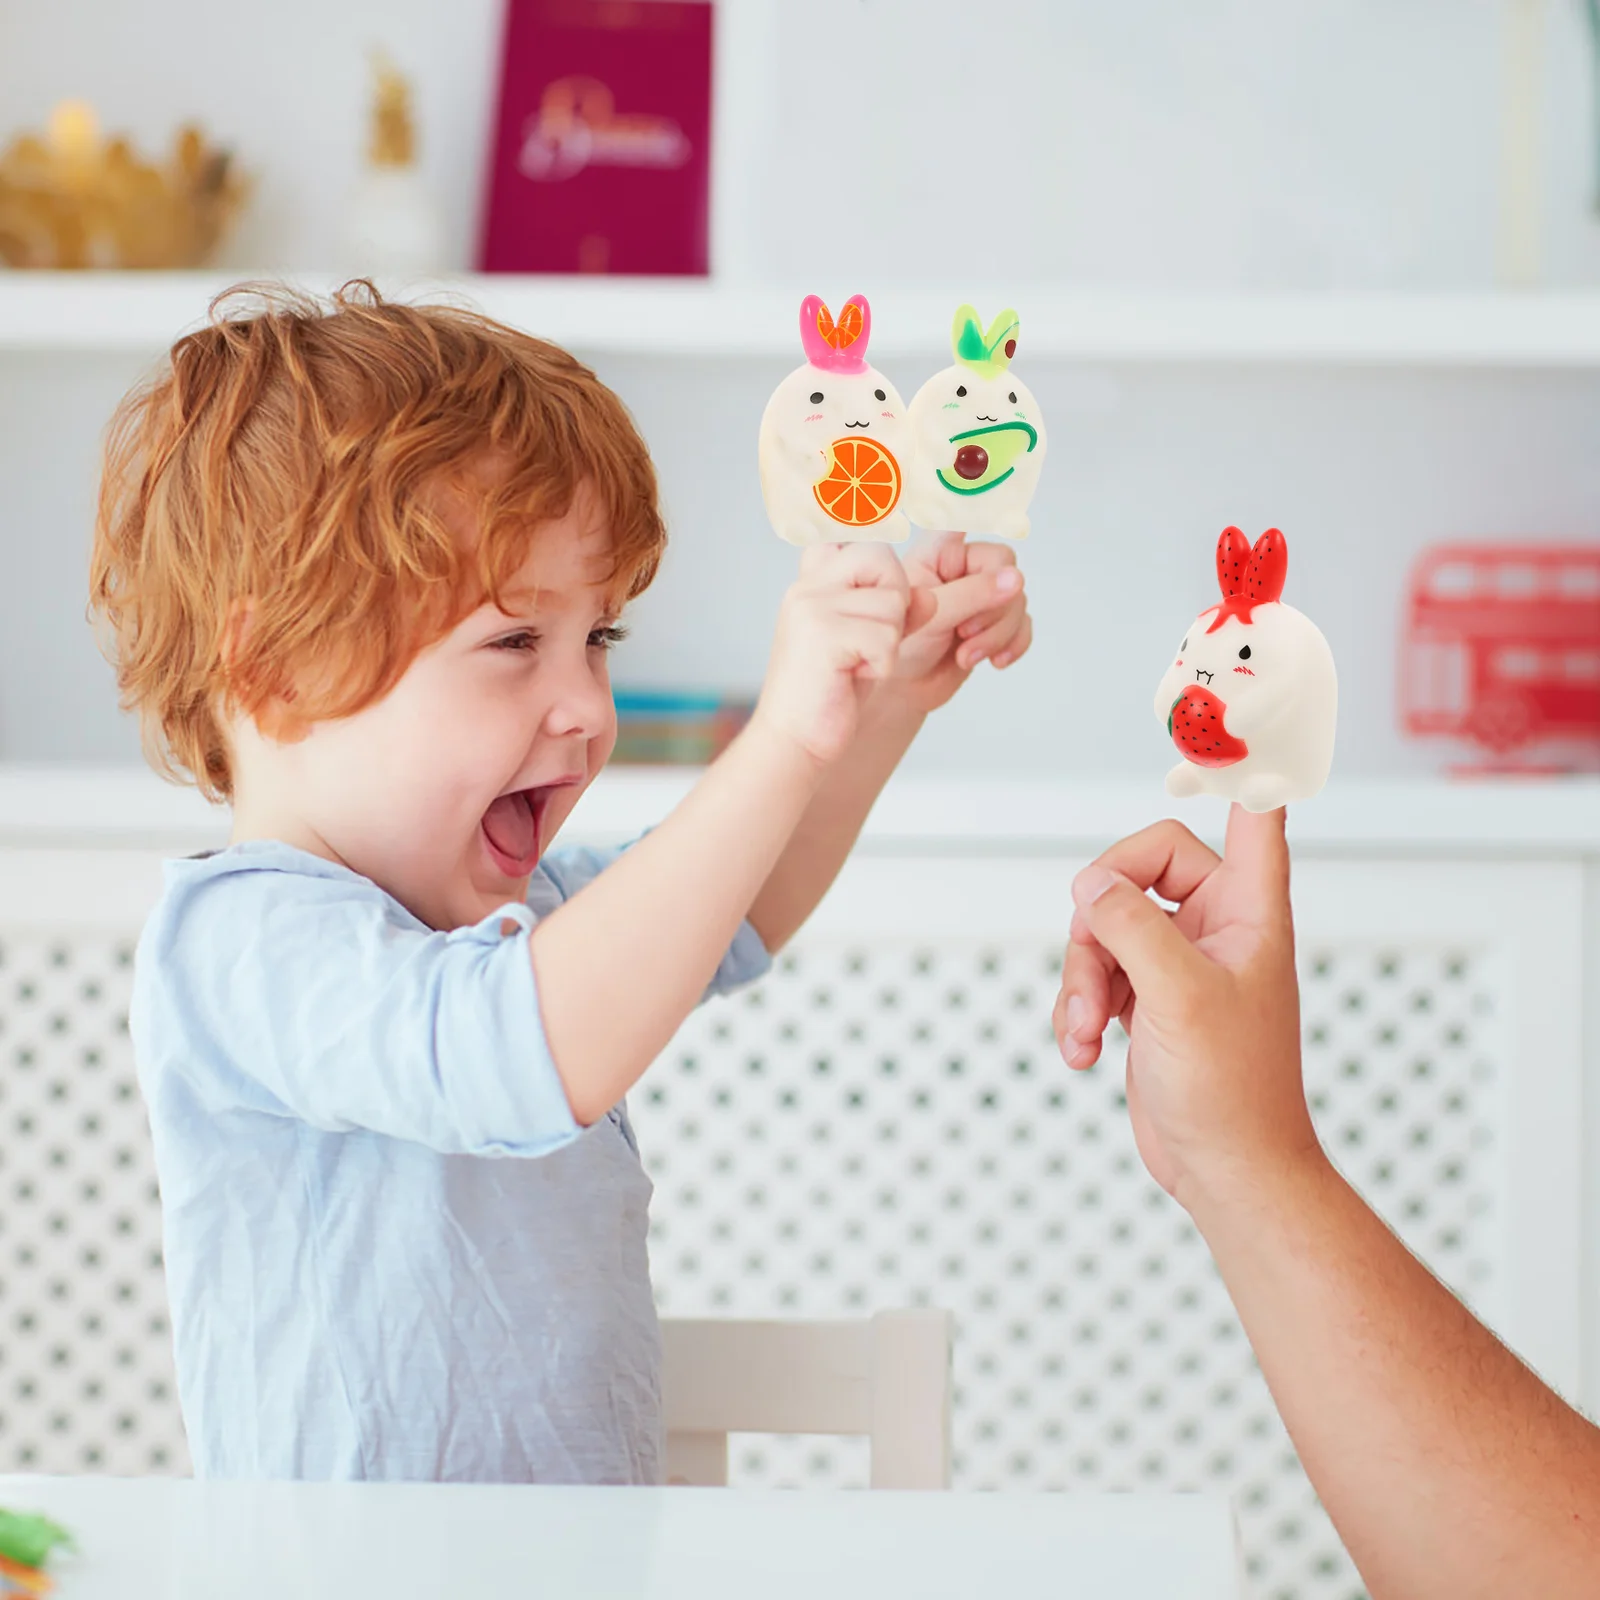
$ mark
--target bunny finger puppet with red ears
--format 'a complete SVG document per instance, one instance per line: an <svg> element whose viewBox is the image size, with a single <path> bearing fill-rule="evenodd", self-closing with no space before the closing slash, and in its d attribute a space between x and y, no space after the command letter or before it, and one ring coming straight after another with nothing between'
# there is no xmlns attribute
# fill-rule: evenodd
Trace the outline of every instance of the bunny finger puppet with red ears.
<svg viewBox="0 0 1600 1600"><path fill-rule="evenodd" d="M1337 678L1331 650L1319 629L1302 613L1280 600L1287 573L1287 542L1279 529L1268 529L1252 547L1240 528L1228 527L1218 541L1216 560L1222 601L1194 619L1155 694L1155 711L1183 759L1166 775L1166 792L1177 798L1209 793L1238 802L1250 812L1265 812L1316 795L1325 784L1331 764L1337 711Z"/></svg>

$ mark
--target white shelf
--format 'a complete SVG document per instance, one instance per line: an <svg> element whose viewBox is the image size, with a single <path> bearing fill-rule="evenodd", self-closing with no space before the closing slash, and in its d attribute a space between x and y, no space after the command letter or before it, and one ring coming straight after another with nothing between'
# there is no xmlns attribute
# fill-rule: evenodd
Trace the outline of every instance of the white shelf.
<svg viewBox="0 0 1600 1600"><path fill-rule="evenodd" d="M1021 313L1028 356L1091 361L1600 368L1600 294L1113 294L1011 285L1003 295L970 284L952 290L878 291L863 284L873 303L875 352L887 357L941 355L955 303L969 297L981 306L1014 303ZM701 281L464 276L386 287L406 295L452 294L494 315L584 352L686 356L797 358L797 292L719 288ZM0 273L0 350L155 353L203 320L211 296L246 273ZM294 274L294 281L324 290L337 281L327 274ZM818 285L838 298L858 286Z"/></svg>
<svg viewBox="0 0 1600 1600"><path fill-rule="evenodd" d="M1403 784L1336 781L1316 800L1291 808L1291 836L1298 851L1311 855L1600 857L1600 780L1566 779ZM1045 780L999 777L986 781L901 775L890 782L862 833L863 849L1093 853L1118 837L1165 816L1178 816L1204 837L1218 838L1227 814L1219 801L1172 802L1158 782ZM158 848L175 853L213 847L227 840L227 812L204 803L194 791L164 784L143 767L34 767L0 764L0 847ZM622 842L663 819L694 784L698 768L609 768L581 801L566 829L566 839L600 843Z"/></svg>

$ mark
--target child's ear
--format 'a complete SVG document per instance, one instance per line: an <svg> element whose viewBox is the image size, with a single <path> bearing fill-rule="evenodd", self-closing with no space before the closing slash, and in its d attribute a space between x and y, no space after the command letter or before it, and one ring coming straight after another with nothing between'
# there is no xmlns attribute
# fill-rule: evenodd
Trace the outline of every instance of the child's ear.
<svg viewBox="0 0 1600 1600"><path fill-rule="evenodd" d="M219 645L223 678L227 686L224 698L226 705L225 715L247 715L262 735L278 743L290 743L304 737L309 727L294 711L296 692L292 685L283 684L264 690L260 684L245 682L247 653L255 612L255 601L249 598L232 601L223 624Z"/></svg>

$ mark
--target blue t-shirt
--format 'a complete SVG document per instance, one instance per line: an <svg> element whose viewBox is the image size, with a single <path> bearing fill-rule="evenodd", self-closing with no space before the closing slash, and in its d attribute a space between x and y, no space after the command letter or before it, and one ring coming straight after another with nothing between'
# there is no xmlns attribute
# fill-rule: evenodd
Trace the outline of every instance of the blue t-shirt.
<svg viewBox="0 0 1600 1600"><path fill-rule="evenodd" d="M367 878L281 843L253 842L166 866L164 891L140 939L130 1023L160 1179L178 1385L195 1470L199 1477L649 1483L661 1480L660 1344L645 1255L649 1185L623 1105L585 1131L574 1122L545 1040L527 940L532 926L615 859L613 853L558 851L535 871L525 906L511 904L471 928L433 932ZM756 978L769 964L758 935L742 926L708 992Z"/></svg>

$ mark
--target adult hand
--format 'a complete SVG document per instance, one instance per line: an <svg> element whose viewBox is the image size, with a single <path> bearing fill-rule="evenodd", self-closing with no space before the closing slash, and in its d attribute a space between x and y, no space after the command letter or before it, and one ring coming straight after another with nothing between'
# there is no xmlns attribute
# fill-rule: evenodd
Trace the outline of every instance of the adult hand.
<svg viewBox="0 0 1600 1600"><path fill-rule="evenodd" d="M1115 1016L1128 1033L1127 1100L1139 1152L1154 1179L1189 1208L1204 1187L1319 1150L1302 1087L1298 1000L1283 810L1254 815L1233 806L1222 858L1176 821L1164 821L1121 841L1078 874L1073 886L1075 909L1053 1024L1066 1064L1084 1070L1098 1058L1104 1029ZM1150 889L1176 908L1168 912L1145 893Z"/></svg>

